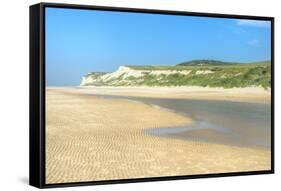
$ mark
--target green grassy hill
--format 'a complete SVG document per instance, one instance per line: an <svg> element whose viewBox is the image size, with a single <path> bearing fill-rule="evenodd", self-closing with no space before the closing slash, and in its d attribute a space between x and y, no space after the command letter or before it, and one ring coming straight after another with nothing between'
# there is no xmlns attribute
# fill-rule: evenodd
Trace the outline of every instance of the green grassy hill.
<svg viewBox="0 0 281 191"><path fill-rule="evenodd" d="M178 66L212 66L225 65L236 64L240 64L238 63L226 62L215 60L192 60L190 61L189 61L178 64Z"/></svg>
<svg viewBox="0 0 281 191"><path fill-rule="evenodd" d="M237 63L225 62L210 60L197 60L179 64L174 66L134 66L128 65L120 68L115 72L104 75L94 76L88 76L93 79L87 84L82 85L107 86L187 86L220 87L228 88L241 87L260 86L266 88L271 88L271 65L270 61L257 62L244 64L242 63Z"/></svg>

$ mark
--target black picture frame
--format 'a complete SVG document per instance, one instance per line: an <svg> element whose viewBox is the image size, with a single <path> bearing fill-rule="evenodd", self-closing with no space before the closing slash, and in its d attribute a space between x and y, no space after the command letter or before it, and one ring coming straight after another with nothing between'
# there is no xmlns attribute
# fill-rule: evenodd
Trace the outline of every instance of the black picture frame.
<svg viewBox="0 0 281 191"><path fill-rule="evenodd" d="M40 3L35 5L30 6L30 83L30 101L29 99L30 107L29 149L29 184L39 188L47 188L73 186L97 185L104 184L127 183L154 181L160 181L184 179L206 178L249 175L268 174L274 173L274 17L267 17L243 15L222 14L212 13L187 12L181 11L162 10L148 9L127 8L119 7L111 7L67 4L45 3ZM133 179L107 180L99 181L46 184L45 181L45 8L48 7L94 10L143 13L161 14L170 15L195 16L202 17L228 18L243 19L265 20L271 22L271 69L272 79L271 96L271 170L239 172L219 173L195 175L175 176L141 178Z"/></svg>

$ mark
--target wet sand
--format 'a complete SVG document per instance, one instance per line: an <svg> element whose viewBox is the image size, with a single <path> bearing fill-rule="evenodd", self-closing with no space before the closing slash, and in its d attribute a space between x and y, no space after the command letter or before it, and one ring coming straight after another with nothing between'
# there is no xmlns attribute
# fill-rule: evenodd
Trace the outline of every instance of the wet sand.
<svg viewBox="0 0 281 191"><path fill-rule="evenodd" d="M151 135L178 138L182 139L206 141L208 142L232 145L237 146L271 148L271 108L270 104L264 103L256 103L238 102L218 100L203 100L163 98L151 98L124 96L109 96L105 95L101 98L116 99L124 99L137 101L156 107L160 107L163 109L167 109L193 119L193 123L186 126L170 127L166 128L148 129L145 132Z"/></svg>
<svg viewBox="0 0 281 191"><path fill-rule="evenodd" d="M110 99L95 95L103 95L105 90L101 89L90 90L75 88L48 88L46 92L46 183L56 183L135 178L183 175L260 170L270 170L270 150L265 148L239 146L207 142L207 141L182 139L149 135L144 132L148 129L170 128L182 126L189 126L195 122L192 118L176 112L129 99ZM168 97L174 97L171 93ZM262 98L256 99L260 102ZM157 91L152 94L157 95ZM123 95L128 94L124 91Z"/></svg>

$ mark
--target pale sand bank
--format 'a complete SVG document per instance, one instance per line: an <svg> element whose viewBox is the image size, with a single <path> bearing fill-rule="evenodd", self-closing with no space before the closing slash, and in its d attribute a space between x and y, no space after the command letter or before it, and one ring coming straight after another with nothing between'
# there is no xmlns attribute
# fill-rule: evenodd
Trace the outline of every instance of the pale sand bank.
<svg viewBox="0 0 281 191"><path fill-rule="evenodd" d="M203 87L191 86L183 87L185 86L177 87L106 87L102 87L84 86L82 87L74 87L64 88L64 91L68 91L73 93L77 92L78 93L100 95L107 95L130 96L144 97L159 98L176 98L193 99L214 100L218 100L237 101L241 102L264 103L270 103L271 99L271 93L270 89L266 90L262 88L257 87L237 88L232 88L228 89L222 88L215 88ZM53 87L49 89L61 89L58 87Z"/></svg>
<svg viewBox="0 0 281 191"><path fill-rule="evenodd" d="M121 93L115 88L102 88L98 89L88 88L81 89L65 88L48 88L46 95L46 183L78 182L85 181L150 177L228 172L262 170L270 170L270 150L253 148L246 148L216 144L212 144L199 141L191 141L165 138L147 135L142 132L146 129L187 125L192 123L191 119L173 112L141 103L118 99L105 99L92 96L85 96L85 94L98 94L98 92ZM158 92L152 92L146 88L141 90L136 89L131 93L140 95L139 91L146 91L145 96L149 93L149 97L158 94L165 97L164 89ZM182 96L182 93L168 92L169 96ZM133 89L129 88L127 94Z"/></svg>

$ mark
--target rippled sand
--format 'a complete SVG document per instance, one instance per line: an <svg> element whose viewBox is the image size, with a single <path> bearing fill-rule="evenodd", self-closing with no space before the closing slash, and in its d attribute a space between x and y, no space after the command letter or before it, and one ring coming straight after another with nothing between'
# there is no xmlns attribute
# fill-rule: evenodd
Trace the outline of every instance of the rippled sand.
<svg viewBox="0 0 281 191"><path fill-rule="evenodd" d="M173 112L141 103L128 100L103 99L91 95L86 95L61 88L62 89L48 89L46 95L46 183L56 183L135 178L212 173L263 170L270 170L270 151L265 149L247 148L206 143L197 140L192 141L172 139L147 135L143 133L143 129L177 126L191 124L192 120L186 117Z"/></svg>

